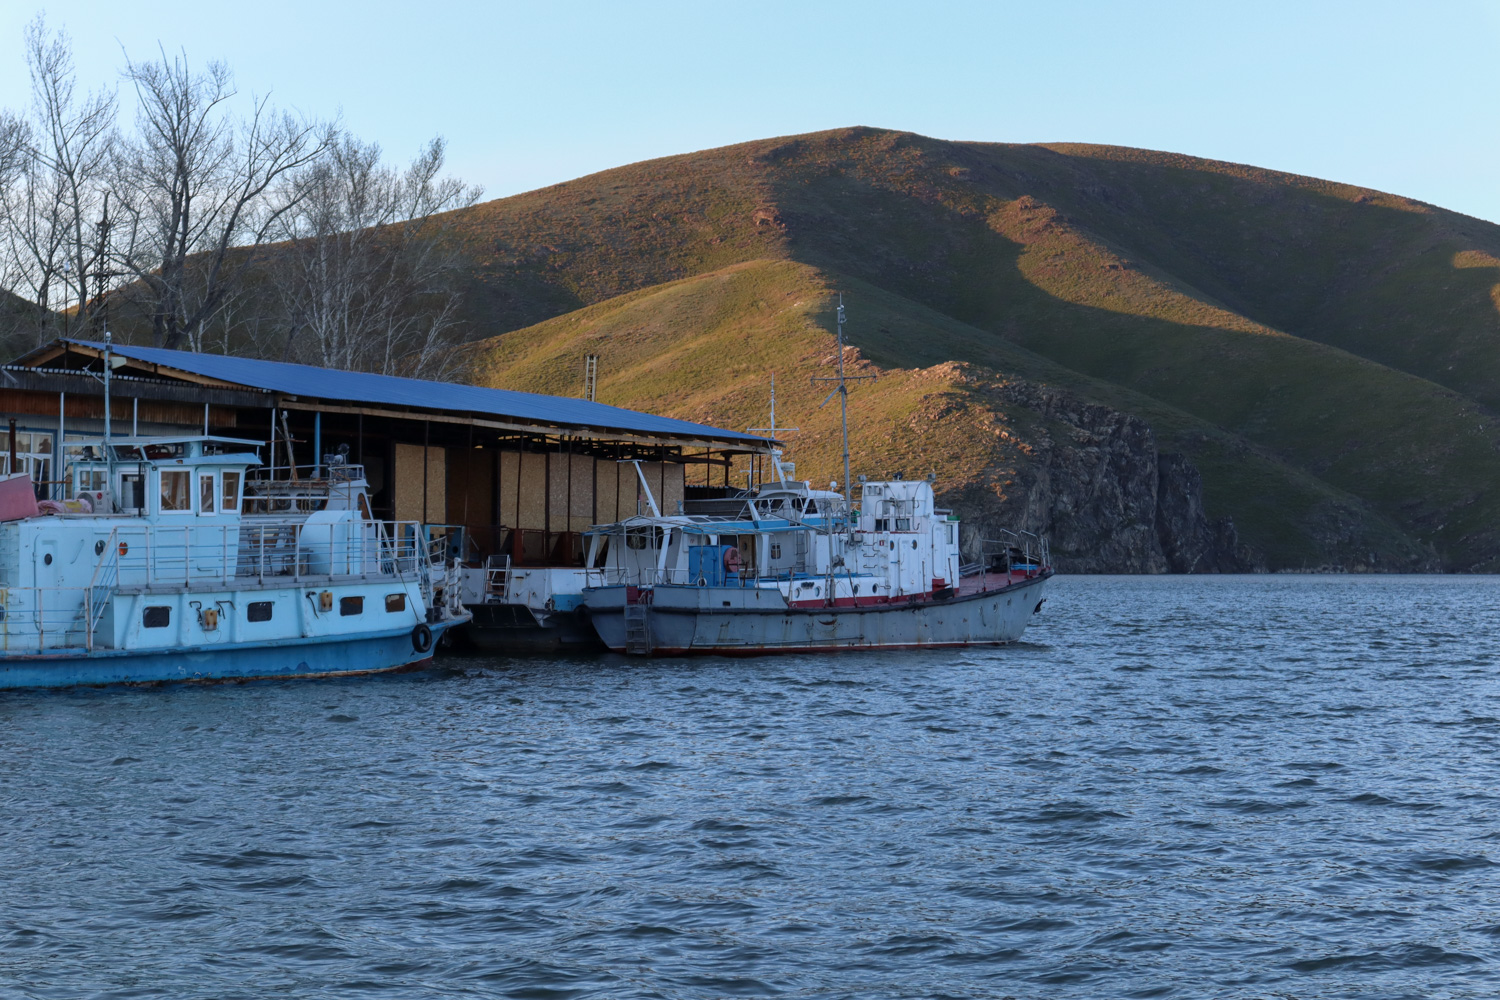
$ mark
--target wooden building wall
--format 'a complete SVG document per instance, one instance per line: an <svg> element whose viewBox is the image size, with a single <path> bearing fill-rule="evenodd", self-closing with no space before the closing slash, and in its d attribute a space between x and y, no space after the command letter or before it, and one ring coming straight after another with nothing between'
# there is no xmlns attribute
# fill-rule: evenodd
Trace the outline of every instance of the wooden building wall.
<svg viewBox="0 0 1500 1000"><path fill-rule="evenodd" d="M647 511L633 465L562 451L543 452L453 448L447 450L448 489L446 495L446 517L450 523L501 525L531 531L582 532L594 524L616 521L637 514L637 500L643 513ZM676 463L642 463L642 469L664 513L675 513L685 495L683 466ZM402 480L398 459L398 507ZM420 459L415 466L420 476Z"/></svg>
<svg viewBox="0 0 1500 1000"><path fill-rule="evenodd" d="M413 444L396 443L393 479L395 508L395 520L425 520L435 522L448 517L446 470L447 449ZM426 501L424 509L423 491L424 481L426 485ZM423 466L424 451L427 461L425 476Z"/></svg>

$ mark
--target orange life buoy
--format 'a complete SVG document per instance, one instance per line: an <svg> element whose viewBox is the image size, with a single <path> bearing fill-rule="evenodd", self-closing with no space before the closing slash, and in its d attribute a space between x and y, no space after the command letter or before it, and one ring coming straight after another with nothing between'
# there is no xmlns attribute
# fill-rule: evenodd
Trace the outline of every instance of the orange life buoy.
<svg viewBox="0 0 1500 1000"><path fill-rule="evenodd" d="M741 558L737 547L731 546L724 550L723 558L725 570L730 573L738 573L741 567Z"/></svg>

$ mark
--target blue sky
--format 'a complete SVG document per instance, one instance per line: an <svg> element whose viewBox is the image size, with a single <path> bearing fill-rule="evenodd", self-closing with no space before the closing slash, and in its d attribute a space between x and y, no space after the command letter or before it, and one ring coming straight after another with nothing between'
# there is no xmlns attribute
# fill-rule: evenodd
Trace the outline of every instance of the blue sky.
<svg viewBox="0 0 1500 1000"><path fill-rule="evenodd" d="M75 2L34 5L8 0L0 8L0 104L14 107L26 99L21 29L39 10L72 35L85 81L114 86L124 49L138 59L162 44L195 60L225 59L244 93L271 91L275 101L318 115L342 114L347 126L403 161L434 133L447 137L452 171L497 198L628 162L758 138L856 124L893 127L945 138L1011 142L1082 141L1148 147L1236 161L1375 187L1500 222L1500 100L1500 0L1411 3L912 3L421 3L258 0L252 4Z"/></svg>

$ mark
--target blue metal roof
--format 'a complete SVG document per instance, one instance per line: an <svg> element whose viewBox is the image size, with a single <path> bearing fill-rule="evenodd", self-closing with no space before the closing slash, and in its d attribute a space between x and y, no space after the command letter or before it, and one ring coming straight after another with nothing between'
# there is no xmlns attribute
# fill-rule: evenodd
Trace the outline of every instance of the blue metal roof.
<svg viewBox="0 0 1500 1000"><path fill-rule="evenodd" d="M572 398L326 368L230 356L113 344L110 351L128 359L174 369L241 386L287 394L302 398L441 410L560 427L585 427L639 434L739 442L749 445L770 443L767 439L739 432ZM63 341L103 351L104 344L79 340Z"/></svg>

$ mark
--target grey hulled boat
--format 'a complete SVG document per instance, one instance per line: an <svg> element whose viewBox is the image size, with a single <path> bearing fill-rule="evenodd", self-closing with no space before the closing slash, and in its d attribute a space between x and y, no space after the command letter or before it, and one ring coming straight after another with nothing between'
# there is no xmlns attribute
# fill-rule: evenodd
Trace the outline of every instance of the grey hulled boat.
<svg viewBox="0 0 1500 1000"><path fill-rule="evenodd" d="M597 529L590 549L598 585L585 588L582 601L602 642L615 652L672 655L694 653L751 654L852 649L891 649L1008 643L1017 640L1040 607L1051 572L1044 542L1021 536L978 564L959 566L958 518L935 505L931 481L863 482L858 511L833 491L812 490L803 482L782 482L737 501L743 510L733 515L641 516Z"/></svg>
<svg viewBox="0 0 1500 1000"><path fill-rule="evenodd" d="M734 498L686 504L682 513L663 517L643 475L639 481L652 513L594 529L586 564L582 606L603 644L615 651L641 655L722 654L940 647L1009 643L1020 638L1032 616L1040 611L1051 570L1045 539L1011 532L1009 542L979 544L977 562L961 565L958 517L937 506L932 480L861 481L858 506L833 489L822 491L794 479L774 449L770 458L777 482ZM843 408L844 482L850 479L846 377L843 370L843 304L838 307L839 365L835 391ZM771 433L776 432L773 381Z"/></svg>

